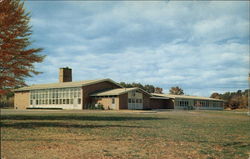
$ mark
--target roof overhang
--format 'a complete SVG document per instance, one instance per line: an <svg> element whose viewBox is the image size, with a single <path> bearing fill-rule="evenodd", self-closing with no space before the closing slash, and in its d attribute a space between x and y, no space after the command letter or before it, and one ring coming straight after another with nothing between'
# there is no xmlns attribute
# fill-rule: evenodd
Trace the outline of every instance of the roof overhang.
<svg viewBox="0 0 250 159"><path fill-rule="evenodd" d="M87 86L95 84L102 82L106 82L104 81L110 82L116 85L121 88L123 88L124 87L114 81L108 78L109 79L92 80L94 81L87 82L81 81L83 82L79 81L73 82L68 82L47 84L42 84L29 86L16 89L13 91L16 92L26 91L35 90L45 89L62 88L69 88L78 87Z"/></svg>
<svg viewBox="0 0 250 159"><path fill-rule="evenodd" d="M172 99L167 97L161 97L153 96L149 98L154 99L163 99L167 100L168 99Z"/></svg>
<svg viewBox="0 0 250 159"><path fill-rule="evenodd" d="M94 93L89 96L93 97L108 96L110 96L121 95L131 91L138 90L145 94L150 95L148 96L152 96L151 94L147 92L140 88L136 87L132 88L121 88L113 89L105 91ZM119 92L116 92L117 89L124 89Z"/></svg>
<svg viewBox="0 0 250 159"><path fill-rule="evenodd" d="M205 97L194 96L180 95L176 95L164 94L152 93L153 97L163 97L163 98L165 97L171 99L180 99L191 100L195 100L210 101L215 101L224 102L224 100L211 98Z"/></svg>

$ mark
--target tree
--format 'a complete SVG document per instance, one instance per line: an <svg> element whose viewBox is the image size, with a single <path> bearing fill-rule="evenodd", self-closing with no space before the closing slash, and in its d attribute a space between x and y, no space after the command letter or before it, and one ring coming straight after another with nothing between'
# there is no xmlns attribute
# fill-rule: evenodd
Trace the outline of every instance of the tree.
<svg viewBox="0 0 250 159"><path fill-rule="evenodd" d="M211 94L210 98L221 99L221 97L219 93L215 92L216 93L212 93L212 96Z"/></svg>
<svg viewBox="0 0 250 159"><path fill-rule="evenodd" d="M222 94L216 93L214 93L209 97L219 99L223 99L225 103L224 103L226 108L236 109L241 108L247 108L248 104L248 93L249 89L244 90L246 91L239 90L235 92L226 92Z"/></svg>
<svg viewBox="0 0 250 159"><path fill-rule="evenodd" d="M30 77L34 74L42 73L36 71L34 67L34 63L38 62L42 62L45 56L39 55L38 53L43 50L40 48L31 48L30 45L32 44L30 40L31 33L31 28L28 23L30 19L29 13L25 13L24 3L19 0L2 0L0 3L0 94L7 90L11 88L18 87L26 85L24 81L24 77Z"/></svg>
<svg viewBox="0 0 250 159"><path fill-rule="evenodd" d="M143 85L140 83L135 83L129 84L131 83L120 82L119 84L124 87L127 88L137 87L142 89L149 93L153 93L157 91L162 93L163 89L158 87L154 87L153 85Z"/></svg>
<svg viewBox="0 0 250 159"><path fill-rule="evenodd" d="M148 92L149 93L154 93L155 87L152 85L145 85L144 88L144 90Z"/></svg>
<svg viewBox="0 0 250 159"><path fill-rule="evenodd" d="M177 87L171 87L171 89L169 91L170 94L177 95L183 95L184 93L182 89L180 87L176 86Z"/></svg>
<svg viewBox="0 0 250 159"><path fill-rule="evenodd" d="M154 93L163 94L163 89L158 87L155 87Z"/></svg>

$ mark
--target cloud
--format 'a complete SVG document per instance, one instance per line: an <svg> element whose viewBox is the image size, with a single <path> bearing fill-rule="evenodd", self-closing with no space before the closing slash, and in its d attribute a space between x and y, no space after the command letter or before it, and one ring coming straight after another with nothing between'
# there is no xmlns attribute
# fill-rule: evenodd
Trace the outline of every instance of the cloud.
<svg viewBox="0 0 250 159"><path fill-rule="evenodd" d="M249 2L171 2L135 2L131 1L123 2L87 2L83 1L75 2L35 2L31 1L26 3L27 8L32 12L32 17L31 22L34 32L32 37L35 41L34 46L43 47L47 56L46 60L41 64L36 65L37 69L45 73L27 80L29 84L40 83L57 82L57 73L59 67L69 66L73 68L73 80L82 80L102 78L111 78L117 81L134 82L140 82L144 84L153 84L163 88L167 91L171 86L178 85L184 88L185 93L191 94L208 96L213 90L224 91L235 89L243 89L247 88L247 80L249 57L248 58L249 49Z"/></svg>

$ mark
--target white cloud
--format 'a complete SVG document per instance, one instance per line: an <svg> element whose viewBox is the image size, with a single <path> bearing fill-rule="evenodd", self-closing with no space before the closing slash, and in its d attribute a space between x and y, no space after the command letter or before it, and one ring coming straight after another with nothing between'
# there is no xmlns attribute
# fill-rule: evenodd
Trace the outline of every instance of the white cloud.
<svg viewBox="0 0 250 159"><path fill-rule="evenodd" d="M55 3L49 2L50 4L39 2L29 2L32 15L32 22L34 30L33 35L37 45L44 47L47 58L43 64L37 64L38 69L45 73L29 80L29 83L36 83L57 82L57 73L59 67L69 66L73 68L74 80L80 80L102 78L111 78L118 81L133 82L141 82L145 84L153 84L167 89L174 85L182 86L187 93L191 94L208 96L210 92L216 90L220 91L232 89L243 89L248 85L244 78L248 75L249 31L249 9L247 6L250 2L177 2L173 1L167 2L88 2L61 2ZM46 8L46 12L42 11Z"/></svg>
<svg viewBox="0 0 250 159"><path fill-rule="evenodd" d="M73 68L73 74L75 80L106 78L111 78L117 81L133 82L137 81L146 84L152 84L162 86L166 89L172 85L181 85L188 90L194 88L219 87L233 87L233 84L236 88L240 85L244 84L247 73L247 69L243 68L248 64L242 61L236 54L228 53L230 54L223 53L228 51L237 53L243 55L247 54L246 50L240 50L243 52L239 52L239 47L245 47L247 46L241 45L238 47L231 47L230 44L209 46L196 46L176 44L171 45L167 45L161 46L152 50L149 49L140 53L136 52L132 49L120 53L114 54L107 53L105 54L89 54L91 53L79 54L76 56L72 56L69 54L61 54L64 56L49 56L46 60L47 65L39 65L40 69L46 73L39 78L45 78L49 74L53 75L53 77L57 76L58 70L59 67L68 66ZM230 67L230 63L227 65L225 64L217 68L221 63L226 63L232 59L240 60L241 65ZM69 47L72 53L80 49L77 47ZM52 78L50 82L56 82L57 78ZM209 51L203 48L214 48ZM197 51L195 54L193 50ZM208 95L203 92L203 94Z"/></svg>

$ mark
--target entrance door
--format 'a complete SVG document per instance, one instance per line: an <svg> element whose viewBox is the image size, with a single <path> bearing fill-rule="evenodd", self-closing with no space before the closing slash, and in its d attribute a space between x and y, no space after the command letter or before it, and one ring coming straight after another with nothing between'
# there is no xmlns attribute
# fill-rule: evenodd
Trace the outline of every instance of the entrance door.
<svg viewBox="0 0 250 159"><path fill-rule="evenodd" d="M130 91L132 92L128 92L128 109L133 109L131 110L136 109L143 109L143 94L140 92L134 91Z"/></svg>
<svg viewBox="0 0 250 159"><path fill-rule="evenodd" d="M136 100L138 101L137 104L137 109L143 109L143 100L141 99Z"/></svg>

